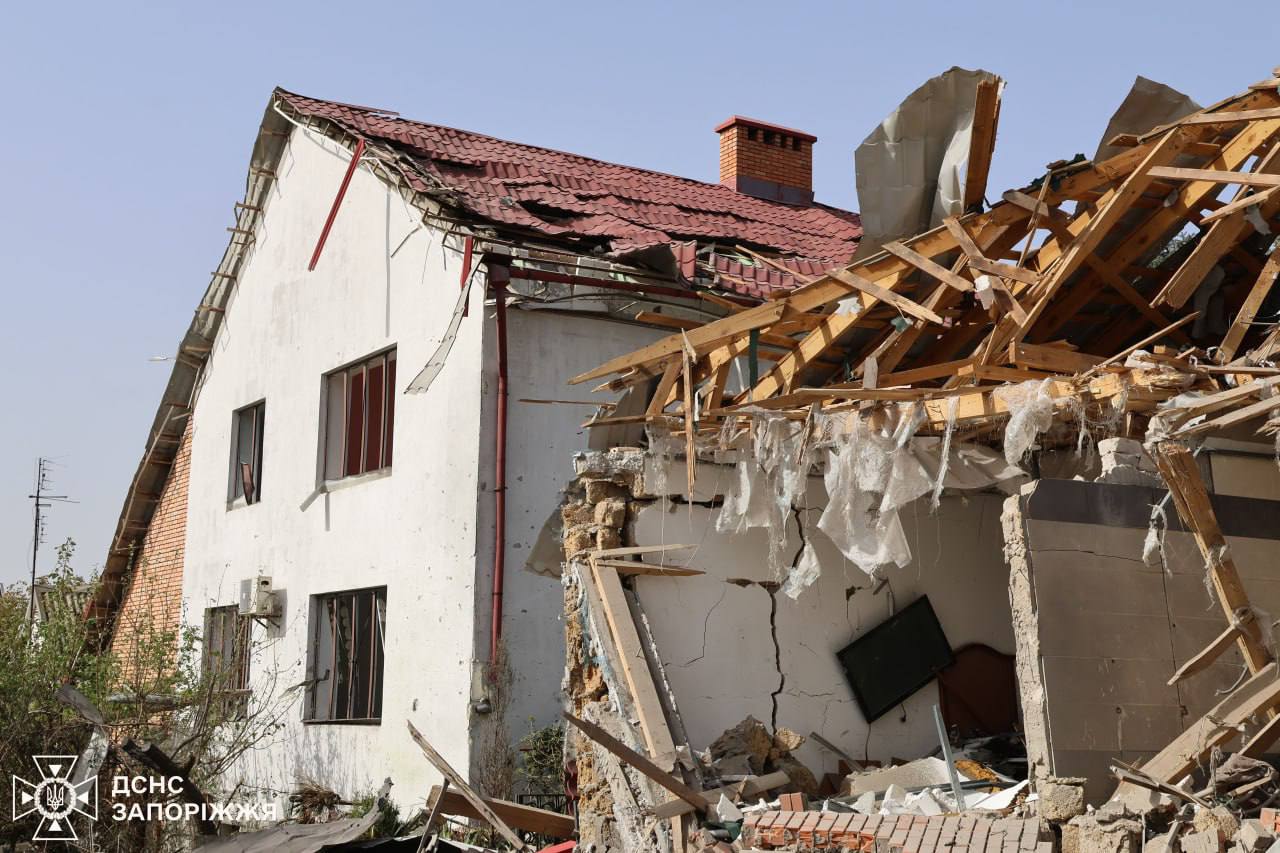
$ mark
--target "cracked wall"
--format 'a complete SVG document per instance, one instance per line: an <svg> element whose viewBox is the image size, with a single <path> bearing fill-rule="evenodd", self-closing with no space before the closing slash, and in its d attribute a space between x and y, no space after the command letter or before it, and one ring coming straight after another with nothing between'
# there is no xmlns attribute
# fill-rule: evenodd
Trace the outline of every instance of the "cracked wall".
<svg viewBox="0 0 1280 853"><path fill-rule="evenodd" d="M1039 479L1005 504L1006 553L1011 567L1010 599L1018 638L1017 664L1031 770L1038 779L1048 775L1088 777L1087 798L1097 804L1111 793L1110 760L1144 761L1210 709L1242 675L1244 663L1234 647L1206 670L1171 687L1166 682L1177 668L1206 647L1227 625L1205 577L1205 567L1191 534L1183 530L1172 506L1167 510L1170 526L1164 537L1163 560L1149 566L1142 558L1151 507L1166 494L1162 489L1102 482ZM1273 569L1280 554L1280 502L1219 493L1213 496L1214 507L1253 605L1270 614L1280 613L1280 587ZM1221 486L1239 493L1246 485L1239 474L1276 476L1273 462L1268 473L1237 458L1212 468L1238 478Z"/></svg>
<svg viewBox="0 0 1280 853"><path fill-rule="evenodd" d="M939 698L933 681L870 725L859 712L835 652L923 594L928 594L953 648L980 642L1008 655L1014 652L1000 524L1001 494L946 495L935 513L927 496L903 508L901 517L914 557L909 566L887 570L881 586L848 561L816 526L827 497L820 477L810 477L797 508L786 519L786 564L794 565L806 541L814 548L822 572L795 600L780 594L780 579L768 565L773 532L758 528L735 534L715 532L721 497L735 468L700 462L693 496L686 495L683 461L665 469L636 450L579 456L580 489L563 511L565 551L570 558L588 548L624 544L692 544L687 563L706 574L692 577L639 576L630 581L650 624L665 673L693 749L701 750L747 715L806 734L814 730L853 756L882 760L923 755L937 747L932 708ZM573 584L567 584L567 691L574 706L608 705L609 677L600 673L581 619L582 599ZM814 743L805 743L796 756L817 775L837 771L837 759ZM580 762L580 783L597 809L609 805L598 793L607 787L602 777L583 782ZM609 472L627 485L625 491L599 482ZM613 503L625 492L625 512Z"/></svg>

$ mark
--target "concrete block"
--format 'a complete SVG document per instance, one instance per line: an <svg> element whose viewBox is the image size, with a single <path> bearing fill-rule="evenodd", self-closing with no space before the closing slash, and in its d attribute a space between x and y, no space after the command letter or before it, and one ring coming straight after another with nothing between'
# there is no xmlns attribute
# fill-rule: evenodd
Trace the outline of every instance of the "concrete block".
<svg viewBox="0 0 1280 853"><path fill-rule="evenodd" d="M1085 812L1085 792L1082 784L1066 784L1053 780L1046 780L1037 787L1037 809L1040 817L1053 822L1065 822Z"/></svg>
<svg viewBox="0 0 1280 853"><path fill-rule="evenodd" d="M1258 853L1268 847L1274 839L1272 832L1266 828L1260 820L1253 819L1244 820L1235 836L1235 843L1242 849L1243 853Z"/></svg>
<svg viewBox="0 0 1280 853"><path fill-rule="evenodd" d="M1216 829L1188 833L1181 837L1181 853L1222 853L1224 844L1222 834Z"/></svg>
<svg viewBox="0 0 1280 853"><path fill-rule="evenodd" d="M1130 819L1120 819L1102 823L1092 815L1079 815L1062 827L1062 853L1138 853L1143 837L1142 824Z"/></svg>

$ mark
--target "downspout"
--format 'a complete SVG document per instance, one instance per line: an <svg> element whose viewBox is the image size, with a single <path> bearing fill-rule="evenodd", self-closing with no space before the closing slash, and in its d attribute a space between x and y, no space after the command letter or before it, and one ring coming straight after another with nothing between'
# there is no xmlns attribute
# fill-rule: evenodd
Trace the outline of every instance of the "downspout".
<svg viewBox="0 0 1280 853"><path fill-rule="evenodd" d="M506 486L507 412L508 384L506 303L509 268L491 263L488 267L488 277L493 286L495 303L497 359L497 393L495 423L494 531L492 579L491 634L489 661L491 669L498 664L502 634L506 520L505 509Z"/></svg>

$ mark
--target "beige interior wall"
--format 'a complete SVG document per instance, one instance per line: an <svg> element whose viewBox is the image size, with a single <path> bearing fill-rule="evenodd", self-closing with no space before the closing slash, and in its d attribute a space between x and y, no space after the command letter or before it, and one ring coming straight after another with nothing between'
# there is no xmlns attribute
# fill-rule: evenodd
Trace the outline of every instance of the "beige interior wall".
<svg viewBox="0 0 1280 853"><path fill-rule="evenodd" d="M1014 608L1027 605L1040 647L1029 670L1040 683L1023 678L1023 706L1036 703L1042 690L1047 729L1042 743L1029 742L1031 751L1043 750L1049 771L1058 776L1088 776L1090 800L1103 800L1111 791L1108 766L1113 757L1132 763L1152 755L1213 706L1241 676L1244 661L1234 648L1207 670L1169 687L1166 682L1175 670L1209 644L1228 625L1205 579L1204 564L1191 534L1174 528L1165 534L1163 564L1147 565L1142 558L1146 527L1138 525L1163 493L1139 486L1039 480L1011 499L1019 504L1029 580L1027 602L1015 594ZM1251 602L1268 614L1280 613L1280 525L1270 526L1268 519L1280 519L1280 502L1234 497L1214 502ZM1174 508L1167 509L1172 525L1178 525ZM1022 644L1018 654L1027 655L1030 644Z"/></svg>

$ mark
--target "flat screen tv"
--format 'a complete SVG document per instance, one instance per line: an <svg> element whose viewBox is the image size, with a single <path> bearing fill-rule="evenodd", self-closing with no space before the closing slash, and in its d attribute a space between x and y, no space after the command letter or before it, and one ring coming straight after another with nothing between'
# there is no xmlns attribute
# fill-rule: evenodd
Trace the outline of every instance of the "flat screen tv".
<svg viewBox="0 0 1280 853"><path fill-rule="evenodd" d="M954 662L952 650L927 596L922 596L836 653L859 706L868 722L874 721L936 677L937 673Z"/></svg>

